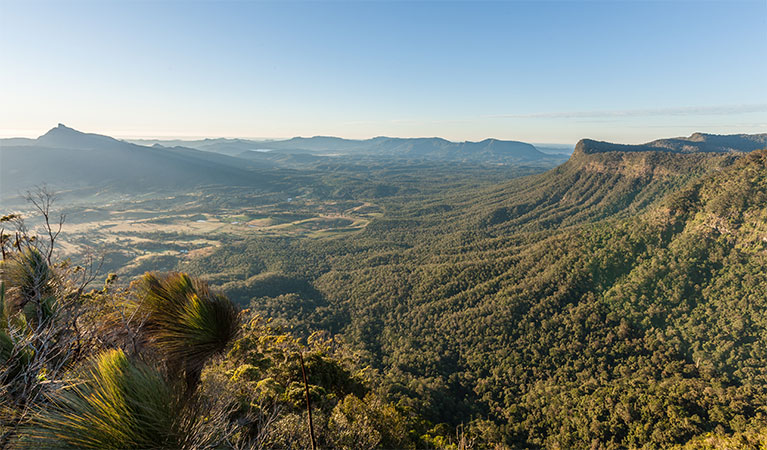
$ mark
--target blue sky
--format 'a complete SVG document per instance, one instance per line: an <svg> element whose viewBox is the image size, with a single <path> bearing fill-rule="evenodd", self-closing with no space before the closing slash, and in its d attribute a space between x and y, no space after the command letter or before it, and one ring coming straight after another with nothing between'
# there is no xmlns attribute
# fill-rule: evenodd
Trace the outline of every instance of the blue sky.
<svg viewBox="0 0 767 450"><path fill-rule="evenodd" d="M455 140L477 140L490 137L538 142L573 143L583 137L634 143L698 131L722 133L767 132L767 2L618 1L456 2L308 2L148 1L49 2L0 0L0 136L37 136L60 122L79 129L124 137L280 137L326 135L360 138L376 136L440 136Z"/></svg>

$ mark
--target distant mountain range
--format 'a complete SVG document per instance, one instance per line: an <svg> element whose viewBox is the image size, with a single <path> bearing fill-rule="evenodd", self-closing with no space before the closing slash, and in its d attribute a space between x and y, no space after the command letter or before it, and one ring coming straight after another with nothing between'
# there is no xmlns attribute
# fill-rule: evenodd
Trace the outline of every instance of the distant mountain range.
<svg viewBox="0 0 767 450"><path fill-rule="evenodd" d="M429 160L484 163L524 163L562 159L561 155L541 152L534 145L522 142L488 139L478 142L453 142L440 138L402 138L380 137L364 140L354 140L323 136L316 136L308 138L297 137L286 140L259 141L239 139L210 139L191 141L136 140L131 142L142 144L150 144L168 146L182 146L234 156L243 156L249 159L265 159L265 153L277 152L295 154L309 154L317 156L350 156L358 158L368 157L413 160Z"/></svg>
<svg viewBox="0 0 767 450"><path fill-rule="evenodd" d="M480 142L455 143L439 138L402 139L396 138L378 138L367 140L352 140L330 137L296 138L282 141L256 141L237 139L208 139L197 141L125 141L102 135L81 132L60 124L37 139L13 138L0 140L0 198L13 197L34 185L46 183L59 189L108 189L125 193L181 189L207 185L244 186L275 190L285 187L284 175L273 169L314 169L319 163L358 164L379 163L394 160L402 162L412 161L461 162L499 164L535 164L549 168L563 161L566 156L544 154L528 143L490 139Z"/></svg>
<svg viewBox="0 0 767 450"><path fill-rule="evenodd" d="M564 162L568 157L566 147L542 147L551 153L542 152L534 146L524 142L489 139L478 142L453 142L440 138L399 138L381 137L365 140L353 140L331 137L292 138L287 140L259 141L236 139L209 139L194 141L123 141L107 136L81 132L60 124L37 139L15 138L0 140L0 198L12 197L36 184L46 183L60 189L107 188L122 192L146 192L165 189L175 190L207 185L244 186L277 191L285 186L285 174L273 169L315 169L321 164L386 164L390 162L429 161L444 163L531 165L546 169ZM577 144L574 155L609 152L655 151L681 153L706 152L744 152L767 147L767 134L723 136L697 133L687 138L662 139L641 145L622 145L584 139Z"/></svg>

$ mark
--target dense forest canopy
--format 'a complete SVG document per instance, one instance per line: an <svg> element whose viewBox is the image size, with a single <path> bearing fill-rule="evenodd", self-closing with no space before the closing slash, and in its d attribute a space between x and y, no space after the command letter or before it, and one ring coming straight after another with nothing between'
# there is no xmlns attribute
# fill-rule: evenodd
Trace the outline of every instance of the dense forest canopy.
<svg viewBox="0 0 767 450"><path fill-rule="evenodd" d="M709 433L724 435L760 430L765 424L765 297L764 262L767 239L765 224L765 151L743 155L653 152L576 155L560 168L475 193L463 192L427 205L404 206L373 222L353 239L327 240L244 239L201 259L182 263L185 270L210 277L240 303L302 331L328 330L357 350L365 362L383 373L388 396L436 421L454 425L470 422L484 439L522 448L631 447L669 447ZM245 266L236 263L233 255L260 255ZM208 267L227 268L212 274Z"/></svg>

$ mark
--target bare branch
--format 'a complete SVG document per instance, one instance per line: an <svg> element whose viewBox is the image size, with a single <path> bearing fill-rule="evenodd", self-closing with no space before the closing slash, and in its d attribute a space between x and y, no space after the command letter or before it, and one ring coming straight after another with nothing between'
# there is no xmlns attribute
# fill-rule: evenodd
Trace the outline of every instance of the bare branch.
<svg viewBox="0 0 767 450"><path fill-rule="evenodd" d="M55 246L55 242L61 232L66 217L64 213L60 213L57 218L53 222L52 213L52 207L57 199L55 192L49 189L46 185L36 187L33 191L27 191L25 198L28 202L32 204L41 215L44 221L43 226L48 238L47 247L45 250L47 260L50 265Z"/></svg>

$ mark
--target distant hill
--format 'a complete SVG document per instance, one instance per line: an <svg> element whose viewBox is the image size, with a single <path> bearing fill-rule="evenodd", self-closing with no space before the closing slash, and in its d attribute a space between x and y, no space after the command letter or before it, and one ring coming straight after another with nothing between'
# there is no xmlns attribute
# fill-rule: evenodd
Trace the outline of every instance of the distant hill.
<svg viewBox="0 0 767 450"><path fill-rule="evenodd" d="M560 144L538 143L534 143L535 148L542 152L547 154L564 155L571 155L574 149L574 145L570 144Z"/></svg>
<svg viewBox="0 0 767 450"><path fill-rule="evenodd" d="M125 193L167 189L188 188L201 185L268 186L271 180L268 176L255 176L251 170L255 165L244 160L182 147L171 148L142 146L122 141L106 136L81 132L60 124L37 139L0 139L0 198L10 198L33 186L44 182L59 190L90 188L95 189L118 189Z"/></svg>
<svg viewBox="0 0 767 450"><path fill-rule="evenodd" d="M480 163L505 164L539 162L564 161L564 155L540 152L535 146L523 142L488 139L478 142L452 142L438 137L422 138L402 138L380 137L364 140L354 140L323 136L316 136L311 138L296 137L288 140L258 141L238 139L210 139L194 141L133 141L145 143L158 143L164 145L181 145L207 151L259 160L279 158L281 153L300 154L309 154L328 157L337 156L367 157L393 159L449 161Z"/></svg>
<svg viewBox="0 0 767 450"><path fill-rule="evenodd" d="M588 154L618 151L623 152L637 152L656 151L678 153L689 153L704 152L708 153L747 152L767 148L767 133L750 135L746 134L722 135L695 133L688 137L670 138L656 140L645 144L635 145L616 144L588 139L583 139L576 145L574 154Z"/></svg>
<svg viewBox="0 0 767 450"><path fill-rule="evenodd" d="M200 140L183 140L175 139L171 140L153 139L130 139L125 141L140 145L153 146L160 145L164 147L180 147L191 148L207 152L224 154L230 156L237 156L243 152L254 151L258 151L262 149L270 149L269 144L274 141L264 140L233 139L225 138L208 138Z"/></svg>

